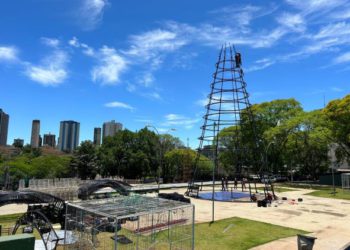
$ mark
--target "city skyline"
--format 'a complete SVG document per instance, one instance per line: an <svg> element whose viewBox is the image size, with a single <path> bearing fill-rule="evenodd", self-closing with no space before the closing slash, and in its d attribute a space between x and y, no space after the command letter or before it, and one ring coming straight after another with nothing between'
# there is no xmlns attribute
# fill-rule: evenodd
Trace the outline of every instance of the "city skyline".
<svg viewBox="0 0 350 250"><path fill-rule="evenodd" d="M23 140L23 145L31 145L31 147L36 148L40 146L50 146L52 147L56 146L56 133L52 133L53 130L51 128L50 132L40 132L41 120L39 119L35 119L31 121L32 123L30 133L28 141L22 138L18 137L13 138L12 144L8 139L7 142L8 147L19 140ZM96 129L100 129L99 134L100 135L99 142L95 145L100 145L103 139L102 133L101 132L101 128L107 125L114 127L109 129L109 130L105 136L110 136L118 131L123 129L123 124L114 120L109 120L111 121L106 121L101 123L101 127L94 127L91 138L85 139L94 142L97 140L96 136ZM6 131L3 132L3 134L7 139L8 133L9 125L9 114L6 114L0 107L0 112L5 116L7 124L5 124ZM65 122L69 120L67 120L58 122L60 123L58 131L60 131L61 122ZM79 139L78 146L84 140ZM42 140L42 144L40 145L40 137ZM46 139L49 143L45 143ZM68 121L73 121L72 119ZM80 124L78 121L79 125L80 128ZM57 145L58 147L58 142Z"/></svg>
<svg viewBox="0 0 350 250"><path fill-rule="evenodd" d="M189 137L191 148L197 148L206 99L220 48L225 43L232 43L242 55L242 63L251 103L255 103L293 97L300 101L306 110L322 108L325 102L345 96L350 90L348 82L350 56L348 48L350 25L348 11L350 4L346 1L299 1L295 0L271 1L267 4L263 1L245 1L233 4L229 0L215 1L167 2L156 0L151 2L99 0L53 1L45 2L12 0L3 2L0 11L2 17L0 43L0 107L11 116L9 127L8 144L18 137L30 141L30 122L36 118L41 120L41 131L58 134L58 122L64 120L76 120L81 122L81 140L93 140L93 129L100 126L101 122L116 119L133 132L149 124L155 126L161 133L174 127L177 131L172 134L185 142Z"/></svg>

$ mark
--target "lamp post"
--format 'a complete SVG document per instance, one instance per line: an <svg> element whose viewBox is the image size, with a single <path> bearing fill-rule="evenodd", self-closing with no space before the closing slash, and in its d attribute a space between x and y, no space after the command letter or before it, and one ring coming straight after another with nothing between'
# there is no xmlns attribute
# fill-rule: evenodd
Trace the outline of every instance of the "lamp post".
<svg viewBox="0 0 350 250"><path fill-rule="evenodd" d="M159 138L160 151L160 155L158 171L157 170L158 180L158 193L159 195L160 187L160 173L162 169L163 152L163 144L161 139L161 135L156 127L152 125L147 125L146 128L153 128L156 132ZM171 128L164 133L166 133L171 131L175 131L177 129Z"/></svg>

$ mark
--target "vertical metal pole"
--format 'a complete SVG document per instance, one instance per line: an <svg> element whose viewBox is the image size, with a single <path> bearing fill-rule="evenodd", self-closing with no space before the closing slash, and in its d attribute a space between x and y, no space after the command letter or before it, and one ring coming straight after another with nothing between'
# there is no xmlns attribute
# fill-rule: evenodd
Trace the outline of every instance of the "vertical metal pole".
<svg viewBox="0 0 350 250"><path fill-rule="evenodd" d="M115 235L114 239L115 237L114 242L114 250L117 250L118 248L118 243L117 241L118 237L117 239L118 235L117 233L118 229L118 217L114 218L116 219L115 226Z"/></svg>
<svg viewBox="0 0 350 250"><path fill-rule="evenodd" d="M212 189L212 222L214 222L215 203L214 194L215 196L215 172L217 161L217 157L215 153L216 149L214 152L213 150L214 158L214 163L212 175L212 180L213 184ZM215 140L216 125L215 121L214 124L214 138Z"/></svg>
<svg viewBox="0 0 350 250"><path fill-rule="evenodd" d="M335 183L334 168L334 164L332 167L332 179L333 193L334 197L336 193L335 187Z"/></svg>
<svg viewBox="0 0 350 250"><path fill-rule="evenodd" d="M64 249L66 249L66 245L67 231L67 222L68 224L67 216L68 212L67 214L68 210L68 202L66 202L64 203L66 207L65 208L65 221L64 236ZM1 233L0 231L0 235L1 237Z"/></svg>
<svg viewBox="0 0 350 250"><path fill-rule="evenodd" d="M138 216L137 227L137 231L138 231L137 235L137 239L136 248L138 250L139 248L139 244L140 230L140 216Z"/></svg>
<svg viewBox="0 0 350 250"><path fill-rule="evenodd" d="M170 237L170 220L171 210L168 210L168 241L170 245L170 250L171 248L171 242L172 244Z"/></svg>
<svg viewBox="0 0 350 250"><path fill-rule="evenodd" d="M162 139L159 133L157 132L159 137L160 149L160 162L158 172L158 195L160 192L160 177L161 173L160 172L162 171L162 167L163 149L162 150L163 146Z"/></svg>
<svg viewBox="0 0 350 250"><path fill-rule="evenodd" d="M194 250L195 242L195 207L196 206L192 205L192 210L193 212L192 217L193 215L192 222L192 250Z"/></svg>

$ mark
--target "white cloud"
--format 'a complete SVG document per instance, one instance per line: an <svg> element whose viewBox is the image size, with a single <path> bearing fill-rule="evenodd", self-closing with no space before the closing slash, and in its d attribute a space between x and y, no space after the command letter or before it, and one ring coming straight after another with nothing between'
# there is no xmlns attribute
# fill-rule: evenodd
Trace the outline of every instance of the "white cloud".
<svg viewBox="0 0 350 250"><path fill-rule="evenodd" d="M301 14L297 13L290 13L284 12L283 14L277 17L277 22L283 26L297 32L301 32L305 30L306 28L305 20L304 19Z"/></svg>
<svg viewBox="0 0 350 250"><path fill-rule="evenodd" d="M61 41L55 38L51 38L43 37L41 38L41 42L47 46L51 47L55 47L54 48L59 46L60 42Z"/></svg>
<svg viewBox="0 0 350 250"><path fill-rule="evenodd" d="M202 99L196 101L195 104L199 106L206 106L209 102L209 98L206 97Z"/></svg>
<svg viewBox="0 0 350 250"><path fill-rule="evenodd" d="M120 74L127 69L127 63L126 59L118 54L114 48L110 48L104 45L98 52L95 58L99 61L99 65L94 67L91 72L93 81L99 81L103 84L110 85L114 85L119 83L120 79Z"/></svg>
<svg viewBox="0 0 350 250"><path fill-rule="evenodd" d="M332 61L337 64L342 63L350 62L350 52L347 52L337 57Z"/></svg>
<svg viewBox="0 0 350 250"><path fill-rule="evenodd" d="M187 129L191 129L194 125L200 121L198 118L192 119L182 115L176 114L168 114L164 116L166 121L161 125L166 127L171 126L181 126Z"/></svg>
<svg viewBox="0 0 350 250"><path fill-rule="evenodd" d="M74 47L78 47L76 48L80 47L80 43L76 37L74 37L68 41L69 45L73 46Z"/></svg>
<svg viewBox="0 0 350 250"><path fill-rule="evenodd" d="M263 48L270 47L283 37L287 33L286 29L281 27L277 27L271 30L264 30L260 32L248 33L240 32L240 30L236 29L231 26L224 26L226 25L218 26L207 23L201 24L197 26L193 26L186 24L172 21L166 23L167 27L179 37L185 37L188 39L187 43L195 43L203 45L216 47L221 46L223 42L225 42L237 45L244 45L255 48Z"/></svg>
<svg viewBox="0 0 350 250"><path fill-rule="evenodd" d="M337 23L332 23L321 28L320 31L312 38L319 39L320 39L332 37L337 37L346 36L348 37L350 33L350 24L346 22L341 22Z"/></svg>
<svg viewBox="0 0 350 250"><path fill-rule="evenodd" d="M91 30L95 28L101 21L104 13L105 8L109 5L108 0L83 0L83 3L81 9L80 9L78 18L80 18L80 22L82 26L85 30Z"/></svg>
<svg viewBox="0 0 350 250"><path fill-rule="evenodd" d="M136 119L133 121L142 123L146 124L150 124L153 123L153 120L149 119Z"/></svg>
<svg viewBox="0 0 350 250"><path fill-rule="evenodd" d="M349 7L347 8L331 13L330 17L334 19L341 20L349 19L350 17L350 9Z"/></svg>
<svg viewBox="0 0 350 250"><path fill-rule="evenodd" d="M250 72L254 71L261 70L270 66L274 64L275 64L275 60L274 60L270 58L264 58L259 60L258 60L254 62L254 64L246 69L245 72Z"/></svg>
<svg viewBox="0 0 350 250"><path fill-rule="evenodd" d="M78 39L75 37L74 37L68 41L68 44L73 47L77 48L81 48L83 53L88 56L94 56L95 54L95 53L94 49L89 46L88 45L84 43L80 43Z"/></svg>
<svg viewBox="0 0 350 250"><path fill-rule="evenodd" d="M146 72L139 80L139 82L142 86L147 87L149 87L153 85L154 81L154 77L152 73L150 72Z"/></svg>
<svg viewBox="0 0 350 250"><path fill-rule="evenodd" d="M130 49L124 52L127 54L140 57L145 59L149 59L157 56L161 52L169 52L174 51L185 45L187 43L185 39L178 37L177 33L166 30L159 29L155 29L138 35L133 35L130 40L131 44Z"/></svg>
<svg viewBox="0 0 350 250"><path fill-rule="evenodd" d="M66 64L67 64L69 60L68 56L66 52L57 49L54 53L47 57L42 61L40 65L33 65L28 62L27 67L25 73L30 79L39 83L45 86L57 86L64 82L68 75L66 68Z"/></svg>
<svg viewBox="0 0 350 250"><path fill-rule="evenodd" d="M145 93L144 93L141 95L150 99L158 100L162 100L162 98L159 93L158 93L154 91L153 92Z"/></svg>
<svg viewBox="0 0 350 250"><path fill-rule="evenodd" d="M134 84L130 84L130 82L127 86L127 88L126 88L128 92L134 92L136 90L136 86Z"/></svg>
<svg viewBox="0 0 350 250"><path fill-rule="evenodd" d="M331 91L336 92L342 92L345 90L337 87L331 87L331 89L330 87Z"/></svg>
<svg viewBox="0 0 350 250"><path fill-rule="evenodd" d="M18 59L17 57L18 51L15 47L11 46L0 46L0 61L4 61L13 62L17 61Z"/></svg>
<svg viewBox="0 0 350 250"><path fill-rule="evenodd" d="M344 0L295 0L286 0L287 3L300 10L308 14L323 11L329 11L336 7L343 5L346 1Z"/></svg>
<svg viewBox="0 0 350 250"><path fill-rule="evenodd" d="M135 110L133 109L135 108L130 105L122 102L114 101L112 102L107 103L103 106L110 108L122 108L131 110Z"/></svg>

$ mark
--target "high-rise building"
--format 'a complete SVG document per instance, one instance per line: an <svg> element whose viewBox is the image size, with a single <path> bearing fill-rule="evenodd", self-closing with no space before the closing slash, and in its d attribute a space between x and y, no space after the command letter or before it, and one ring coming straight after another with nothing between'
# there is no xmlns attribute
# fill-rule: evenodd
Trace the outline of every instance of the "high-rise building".
<svg viewBox="0 0 350 250"><path fill-rule="evenodd" d="M55 147L56 145L56 138L54 134L48 133L50 134L44 134L43 143L44 146Z"/></svg>
<svg viewBox="0 0 350 250"><path fill-rule="evenodd" d="M32 124L31 139L31 147L34 148L38 148L40 145L40 120L33 120Z"/></svg>
<svg viewBox="0 0 350 250"><path fill-rule="evenodd" d="M24 140L19 138L15 139L14 138L13 146L18 148L22 148L24 145Z"/></svg>
<svg viewBox="0 0 350 250"><path fill-rule="evenodd" d="M97 146L101 145L101 128L94 128L94 133L93 144Z"/></svg>
<svg viewBox="0 0 350 250"><path fill-rule="evenodd" d="M120 123L115 122L115 120L111 120L113 121L103 123L103 139L108 136L114 136L118 131L122 130L122 124Z"/></svg>
<svg viewBox="0 0 350 250"><path fill-rule="evenodd" d="M8 129L9 119L9 115L5 113L1 108L0 111L0 146L6 146L7 144Z"/></svg>
<svg viewBox="0 0 350 250"><path fill-rule="evenodd" d="M80 124L79 122L71 121L61 121L60 126L60 131L58 141L58 149L65 152L72 152L78 147L79 143L79 138Z"/></svg>

